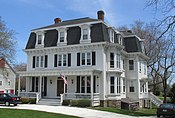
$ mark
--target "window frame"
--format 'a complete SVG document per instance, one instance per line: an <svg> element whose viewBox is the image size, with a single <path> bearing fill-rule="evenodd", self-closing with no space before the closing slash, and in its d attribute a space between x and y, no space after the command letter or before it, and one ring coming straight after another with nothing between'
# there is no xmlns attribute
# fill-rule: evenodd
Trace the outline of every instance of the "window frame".
<svg viewBox="0 0 175 118"><path fill-rule="evenodd" d="M115 57L114 52L110 52L110 68L115 68ZM112 57L112 53L113 55L113 60Z"/></svg>
<svg viewBox="0 0 175 118"><path fill-rule="evenodd" d="M85 24L84 24L80 26L81 30L81 33L80 44L83 43L91 43L91 28L90 30L91 25ZM86 30L86 31L85 32L85 30Z"/></svg>
<svg viewBox="0 0 175 118"><path fill-rule="evenodd" d="M132 70L130 71L134 70L134 60L129 60L128 63L129 61L129 70ZM132 61L132 63L130 62Z"/></svg>
<svg viewBox="0 0 175 118"><path fill-rule="evenodd" d="M57 29L58 33L58 37L57 46L63 45L67 45L67 28L63 27Z"/></svg>
<svg viewBox="0 0 175 118"><path fill-rule="evenodd" d="M43 31L34 32L36 33L36 42L35 47L37 48L44 47L44 42L45 32Z"/></svg>
<svg viewBox="0 0 175 118"><path fill-rule="evenodd" d="M3 86L3 81L0 81L0 86Z"/></svg>
<svg viewBox="0 0 175 118"><path fill-rule="evenodd" d="M110 94L115 94L115 77L114 76L110 76Z"/></svg>

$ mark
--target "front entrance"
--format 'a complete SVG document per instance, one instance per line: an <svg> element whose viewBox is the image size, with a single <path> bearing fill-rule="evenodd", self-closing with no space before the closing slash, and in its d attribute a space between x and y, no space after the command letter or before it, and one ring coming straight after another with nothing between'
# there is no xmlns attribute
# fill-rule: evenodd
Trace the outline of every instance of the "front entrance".
<svg viewBox="0 0 175 118"><path fill-rule="evenodd" d="M62 79L58 78L57 81L57 96L61 96L59 95L64 93L64 81Z"/></svg>

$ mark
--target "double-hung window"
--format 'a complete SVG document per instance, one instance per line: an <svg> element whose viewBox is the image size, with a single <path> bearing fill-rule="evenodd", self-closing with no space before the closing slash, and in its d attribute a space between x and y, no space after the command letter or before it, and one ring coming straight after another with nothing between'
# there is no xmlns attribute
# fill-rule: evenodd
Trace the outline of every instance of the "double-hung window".
<svg viewBox="0 0 175 118"><path fill-rule="evenodd" d="M85 65L85 54L87 53L82 53L82 59L81 57L82 61L82 65Z"/></svg>
<svg viewBox="0 0 175 118"><path fill-rule="evenodd" d="M120 93L121 93L121 82L120 79L121 81L120 77L117 77L117 94Z"/></svg>
<svg viewBox="0 0 175 118"><path fill-rule="evenodd" d="M58 55L58 65L59 67L62 66L62 55Z"/></svg>
<svg viewBox="0 0 175 118"><path fill-rule="evenodd" d="M58 57L58 67L63 67L67 66L67 55L65 54L59 54Z"/></svg>
<svg viewBox="0 0 175 118"><path fill-rule="evenodd" d="M39 68L39 56L36 56L36 67Z"/></svg>
<svg viewBox="0 0 175 118"><path fill-rule="evenodd" d="M65 54L63 54L63 66L66 66L67 64L67 55Z"/></svg>
<svg viewBox="0 0 175 118"><path fill-rule="evenodd" d="M114 68L114 53L110 53L110 68Z"/></svg>
<svg viewBox="0 0 175 118"><path fill-rule="evenodd" d="M124 78L123 79L123 93L127 92L126 91L126 82Z"/></svg>
<svg viewBox="0 0 175 118"><path fill-rule="evenodd" d="M129 70L134 70L134 60L129 60Z"/></svg>
<svg viewBox="0 0 175 118"><path fill-rule="evenodd" d="M42 43L42 35L38 35L38 45L41 45Z"/></svg>
<svg viewBox="0 0 175 118"><path fill-rule="evenodd" d="M142 69L141 71L141 60L139 63L139 71L141 74Z"/></svg>
<svg viewBox="0 0 175 118"><path fill-rule="evenodd" d="M65 37L65 33L66 32L62 31L60 33L60 42L64 42Z"/></svg>
<svg viewBox="0 0 175 118"><path fill-rule="evenodd" d="M0 81L0 86L2 86L2 81Z"/></svg>
<svg viewBox="0 0 175 118"><path fill-rule="evenodd" d="M40 59L40 66L41 68L44 67L44 56L41 56Z"/></svg>
<svg viewBox="0 0 175 118"><path fill-rule="evenodd" d="M114 76L111 76L110 79L110 93L114 93L115 91L114 92L115 84L115 80Z"/></svg>
<svg viewBox="0 0 175 118"><path fill-rule="evenodd" d="M130 83L129 88L129 92L135 92L134 83L135 82L131 80Z"/></svg>
<svg viewBox="0 0 175 118"><path fill-rule="evenodd" d="M121 58L120 60L120 54L116 54L116 67L119 68L120 68L120 62Z"/></svg>
<svg viewBox="0 0 175 118"><path fill-rule="evenodd" d="M86 28L84 29L83 30L83 40L87 40L88 38L88 29Z"/></svg>
<svg viewBox="0 0 175 118"><path fill-rule="evenodd" d="M91 53L89 51L87 54L87 65L91 65Z"/></svg>

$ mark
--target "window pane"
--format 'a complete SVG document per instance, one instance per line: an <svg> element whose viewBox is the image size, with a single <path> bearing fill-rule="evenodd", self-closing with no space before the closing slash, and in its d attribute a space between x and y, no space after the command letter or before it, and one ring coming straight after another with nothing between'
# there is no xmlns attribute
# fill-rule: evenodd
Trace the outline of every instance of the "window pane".
<svg viewBox="0 0 175 118"><path fill-rule="evenodd" d="M110 93L114 93L114 77L110 77Z"/></svg>
<svg viewBox="0 0 175 118"><path fill-rule="evenodd" d="M60 42L64 42L64 32L60 32Z"/></svg>
<svg viewBox="0 0 175 118"><path fill-rule="evenodd" d="M134 61L133 60L129 60L129 70L134 70Z"/></svg>
<svg viewBox="0 0 175 118"><path fill-rule="evenodd" d="M83 40L88 39L88 29L83 29Z"/></svg>
<svg viewBox="0 0 175 118"><path fill-rule="evenodd" d="M85 65L85 53L82 53L82 65Z"/></svg>
<svg viewBox="0 0 175 118"><path fill-rule="evenodd" d="M39 67L39 56L37 56L36 59L36 67Z"/></svg>
<svg viewBox="0 0 175 118"><path fill-rule="evenodd" d="M87 53L87 65L91 65L91 53Z"/></svg>
<svg viewBox="0 0 175 118"><path fill-rule="evenodd" d="M62 66L62 55L59 55L58 60L58 66Z"/></svg>
<svg viewBox="0 0 175 118"><path fill-rule="evenodd" d="M38 35L38 45L42 43L42 35Z"/></svg>
<svg viewBox="0 0 175 118"><path fill-rule="evenodd" d="M90 93L91 87L91 77L89 76L87 76L87 93Z"/></svg>
<svg viewBox="0 0 175 118"><path fill-rule="evenodd" d="M81 93L85 93L85 77L83 77L85 76L81 77Z"/></svg>
<svg viewBox="0 0 175 118"><path fill-rule="evenodd" d="M66 66L67 58L65 57L67 57L65 53L63 56L63 66Z"/></svg>
<svg viewBox="0 0 175 118"><path fill-rule="evenodd" d="M43 67L44 61L44 57L42 56L41 55L40 67Z"/></svg>
<svg viewBox="0 0 175 118"><path fill-rule="evenodd" d="M110 68L114 68L114 53L110 53Z"/></svg>

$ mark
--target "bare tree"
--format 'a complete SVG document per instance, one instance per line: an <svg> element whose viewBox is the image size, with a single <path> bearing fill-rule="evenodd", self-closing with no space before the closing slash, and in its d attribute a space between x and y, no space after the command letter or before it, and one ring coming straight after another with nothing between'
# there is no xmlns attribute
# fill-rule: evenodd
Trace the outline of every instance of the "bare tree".
<svg viewBox="0 0 175 118"><path fill-rule="evenodd" d="M4 22L1 18L0 16L0 57L4 57L6 59L10 62L13 62L14 57L16 50L15 52L15 47L16 41L13 39L15 39L14 35L14 31L10 29L7 28Z"/></svg>

